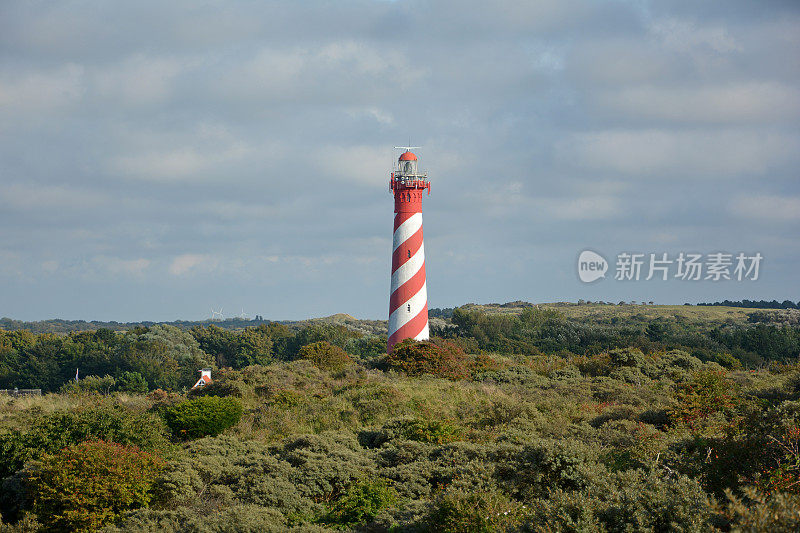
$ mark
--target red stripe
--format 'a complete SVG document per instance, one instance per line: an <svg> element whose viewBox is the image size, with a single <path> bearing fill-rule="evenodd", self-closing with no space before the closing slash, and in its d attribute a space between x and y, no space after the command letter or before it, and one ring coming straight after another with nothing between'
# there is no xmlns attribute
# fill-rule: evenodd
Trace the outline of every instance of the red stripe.
<svg viewBox="0 0 800 533"><path fill-rule="evenodd" d="M401 224L413 216L416 212L399 212L395 214L394 223L394 231L396 231Z"/></svg>
<svg viewBox="0 0 800 533"><path fill-rule="evenodd" d="M392 254L392 273L393 273L413 256L417 253L423 242L423 229L422 226L416 232L397 247Z"/></svg>
<svg viewBox="0 0 800 533"><path fill-rule="evenodd" d="M390 336L387 343L389 351L391 351L392 346L401 340L408 338L413 338L422 332L428 320L428 315L427 302L421 312Z"/></svg>
<svg viewBox="0 0 800 533"><path fill-rule="evenodd" d="M413 296L418 293L426 281L425 267L424 262L418 272L394 291L390 297L390 306L389 315L400 306L408 301Z"/></svg>

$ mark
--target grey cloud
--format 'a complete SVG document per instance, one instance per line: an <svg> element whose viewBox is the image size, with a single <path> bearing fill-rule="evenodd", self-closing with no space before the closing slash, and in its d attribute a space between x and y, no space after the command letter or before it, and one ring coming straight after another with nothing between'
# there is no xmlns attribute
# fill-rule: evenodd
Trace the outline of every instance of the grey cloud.
<svg viewBox="0 0 800 533"><path fill-rule="evenodd" d="M337 3L143 2L133 4L5 2L0 9L0 207L0 281L5 289L0 314L24 318L53 316L119 319L200 318L212 303L280 319L343 312L378 318L385 316L392 201L387 186L392 146L410 141L423 146L420 155L434 185L424 203L431 306L506 299L555 300L588 297L570 269L581 247L667 251L684 247L753 249L763 244L775 269L758 288L716 285L691 294L673 286L619 287L609 283L590 290L593 299L644 299L618 293L648 290L647 299L795 298L795 278L778 275L799 258L795 212L800 68L800 13L793 3L686 3L561 1L484 3L363 0Z"/></svg>

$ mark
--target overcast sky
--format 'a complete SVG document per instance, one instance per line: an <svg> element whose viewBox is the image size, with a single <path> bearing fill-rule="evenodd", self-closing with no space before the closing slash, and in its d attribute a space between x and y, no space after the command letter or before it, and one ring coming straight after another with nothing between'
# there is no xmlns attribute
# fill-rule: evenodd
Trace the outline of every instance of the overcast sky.
<svg viewBox="0 0 800 533"><path fill-rule="evenodd" d="M387 184L394 146L412 141L433 184L424 206L429 305L433 307L504 301L649 300L678 303L726 299L800 299L800 3L770 1L646 1L426 2L422 1L138 2L4 0L0 5L0 315L27 320L51 318L122 320L202 319L221 306L226 317L245 312L271 319L298 319L342 312L363 318L387 318L393 205ZM758 281L614 281L615 256L626 251L648 253L760 252L764 256ZM600 252L611 264L605 279L584 285L577 277L576 258L584 248Z"/></svg>

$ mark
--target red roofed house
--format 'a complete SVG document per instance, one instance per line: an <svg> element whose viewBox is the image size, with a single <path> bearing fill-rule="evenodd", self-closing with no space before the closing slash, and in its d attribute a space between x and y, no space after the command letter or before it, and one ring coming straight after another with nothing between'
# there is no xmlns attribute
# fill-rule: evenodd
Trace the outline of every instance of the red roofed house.
<svg viewBox="0 0 800 533"><path fill-rule="evenodd" d="M211 382L211 368L205 368L199 371L201 375L199 380L195 384L192 389L203 387Z"/></svg>

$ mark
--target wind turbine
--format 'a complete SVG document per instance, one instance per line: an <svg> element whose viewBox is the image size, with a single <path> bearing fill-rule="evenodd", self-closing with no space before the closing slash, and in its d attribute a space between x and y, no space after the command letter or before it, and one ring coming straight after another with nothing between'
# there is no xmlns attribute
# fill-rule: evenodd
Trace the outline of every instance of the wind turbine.
<svg viewBox="0 0 800 533"><path fill-rule="evenodd" d="M243 307L241 313L239 316L240 319L245 320L247 319L247 315L245 313Z"/></svg>
<svg viewBox="0 0 800 533"><path fill-rule="evenodd" d="M221 306L219 310L220 311L215 311L212 307L211 312L211 318L212 322L215 318L215 317L219 319L220 320L224 320L223 312L223 308Z"/></svg>

